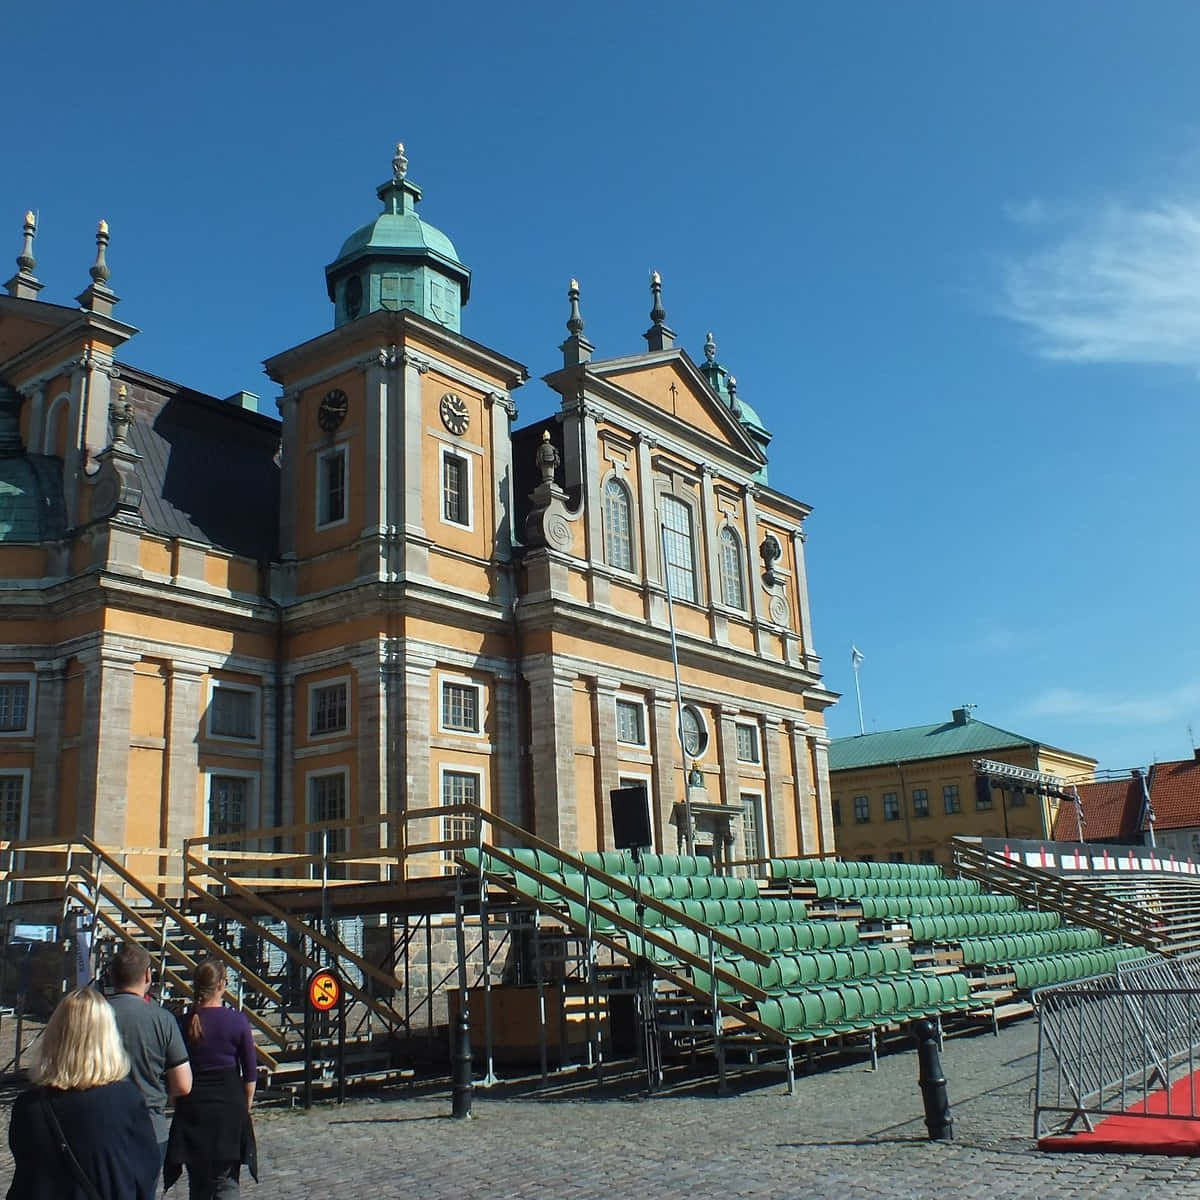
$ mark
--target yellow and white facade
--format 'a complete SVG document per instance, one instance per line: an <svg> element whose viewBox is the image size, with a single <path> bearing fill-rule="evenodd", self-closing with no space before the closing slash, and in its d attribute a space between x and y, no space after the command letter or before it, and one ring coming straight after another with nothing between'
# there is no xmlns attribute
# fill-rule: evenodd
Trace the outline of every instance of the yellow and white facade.
<svg viewBox="0 0 1200 1200"><path fill-rule="evenodd" d="M243 393L222 401L137 370L122 354L135 329L115 319L103 234L90 286L72 309L39 300L31 228L0 311L0 809L4 837L89 834L110 847L176 846L186 836L475 802L565 848L611 848L610 790L636 782L648 787L656 850L680 846L687 798L699 851L738 858L834 849L824 710L836 698L824 688L812 635L804 554L806 506L766 485L766 433L707 345L702 367L674 345L655 278L647 352L599 361L584 336L574 283L562 366L545 379L561 400L554 419L514 432L514 393L528 380L524 366L458 332L471 277L445 236L421 220L401 149L377 219L350 238L327 273L334 328L267 359L266 372L280 389L278 423L251 410ZM682 717L677 703L671 623L675 625Z"/></svg>

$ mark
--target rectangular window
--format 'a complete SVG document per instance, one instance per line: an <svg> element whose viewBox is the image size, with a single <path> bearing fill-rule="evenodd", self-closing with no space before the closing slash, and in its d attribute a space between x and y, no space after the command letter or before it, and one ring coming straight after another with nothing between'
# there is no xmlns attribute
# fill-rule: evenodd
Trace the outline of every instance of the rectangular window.
<svg viewBox="0 0 1200 1200"><path fill-rule="evenodd" d="M480 776L475 772L445 770L442 775L441 786L441 805L447 807L467 804L478 805L480 801ZM469 814L453 814L442 818L442 841L464 843L473 841L475 834L473 817ZM454 870L453 857L455 851L447 849L442 855L448 871Z"/></svg>
<svg viewBox="0 0 1200 1200"><path fill-rule="evenodd" d="M842 823L840 800L834 799L831 803L831 809L833 824L836 827L840 827Z"/></svg>
<svg viewBox="0 0 1200 1200"><path fill-rule="evenodd" d="M616 703L617 731L617 739L619 743L641 746L646 745L645 720L645 711L642 702L618 699Z"/></svg>
<svg viewBox="0 0 1200 1200"><path fill-rule="evenodd" d="M897 794L893 792L883 793L882 801L883 813L883 818L885 822L898 820L900 815L899 810L899 806Z"/></svg>
<svg viewBox="0 0 1200 1200"><path fill-rule="evenodd" d="M250 792L253 780L245 776L211 775L209 789L209 822L208 831L210 835L225 835L242 833L246 830L248 822ZM218 853L222 850L236 850L241 848L241 842L223 841L215 848Z"/></svg>
<svg viewBox="0 0 1200 1200"><path fill-rule="evenodd" d="M992 792L990 786L985 789L981 788L977 789L975 806L978 811L984 811L991 810L993 806Z"/></svg>
<svg viewBox="0 0 1200 1200"><path fill-rule="evenodd" d="M443 730L478 733L480 728L479 723L479 688L475 685L450 682L442 682L442 710L441 714Z"/></svg>
<svg viewBox="0 0 1200 1200"><path fill-rule="evenodd" d="M27 776L24 772L0 774L0 838L7 840L16 840L25 836L25 809L24 796Z"/></svg>
<svg viewBox="0 0 1200 1200"><path fill-rule="evenodd" d="M24 733L30 730L31 711L30 700L31 686L28 680L2 679L0 683L0 733Z"/></svg>
<svg viewBox="0 0 1200 1200"><path fill-rule="evenodd" d="M209 736L242 739L254 739L257 735L257 692L250 690L214 683L211 692L208 725Z"/></svg>
<svg viewBox="0 0 1200 1200"><path fill-rule="evenodd" d="M888 858L889 862L901 863L905 861L905 855L903 851L895 851L889 853Z"/></svg>
<svg viewBox="0 0 1200 1200"><path fill-rule="evenodd" d="M341 770L309 776L309 822L320 823L343 821L347 815L347 773ZM330 854L343 852L348 844L347 830L343 827L329 830L314 830L309 835L309 854L320 855L325 847ZM329 864L329 877L343 877L346 871L342 864ZM314 877L319 877L321 869L320 863L314 863L312 867Z"/></svg>
<svg viewBox="0 0 1200 1200"><path fill-rule="evenodd" d="M347 519L347 448L342 447L321 455L318 461L318 486L317 509L319 526L336 525Z"/></svg>
<svg viewBox="0 0 1200 1200"><path fill-rule="evenodd" d="M961 813L961 801L958 785L944 785L943 790L944 811L947 815Z"/></svg>
<svg viewBox="0 0 1200 1200"><path fill-rule="evenodd" d="M923 788L912 790L912 810L914 818L925 818L929 816L929 809L928 790Z"/></svg>
<svg viewBox="0 0 1200 1200"><path fill-rule="evenodd" d="M917 859L919 863L926 864L933 864L935 860L933 849L922 849L917 851Z"/></svg>
<svg viewBox="0 0 1200 1200"><path fill-rule="evenodd" d="M743 857L747 859L760 859L766 856L762 841L762 814L760 797L754 794L742 793L741 798L743 817L744 851Z"/></svg>
<svg viewBox="0 0 1200 1200"><path fill-rule="evenodd" d="M471 525L470 506L470 463L466 458L443 448L442 457L442 505L443 519L447 522L466 527Z"/></svg>
<svg viewBox="0 0 1200 1200"><path fill-rule="evenodd" d="M315 736L345 731L349 728L348 703L348 683L344 680L312 685L309 692L310 722L310 733Z"/></svg>
<svg viewBox="0 0 1200 1200"><path fill-rule="evenodd" d="M870 823L870 802L868 797L864 795L854 796L854 805L855 819L856 823Z"/></svg>
<svg viewBox="0 0 1200 1200"><path fill-rule="evenodd" d="M692 517L691 509L686 503L672 496L664 495L662 501L663 538L667 568L667 580L673 598L696 602L697 596Z"/></svg>
<svg viewBox="0 0 1200 1200"><path fill-rule="evenodd" d="M738 761L756 763L760 762L758 734L758 728L752 724L736 724L737 754Z"/></svg>

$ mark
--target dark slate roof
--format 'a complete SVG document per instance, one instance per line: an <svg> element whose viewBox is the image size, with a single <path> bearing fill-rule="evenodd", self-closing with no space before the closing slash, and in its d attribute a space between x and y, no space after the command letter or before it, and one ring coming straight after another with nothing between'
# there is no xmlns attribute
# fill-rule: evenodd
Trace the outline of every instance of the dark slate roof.
<svg viewBox="0 0 1200 1200"><path fill-rule="evenodd" d="M122 366L123 375L135 413L128 440L141 456L142 496L141 517L149 529L169 537L182 537L261 561L277 558L279 503L279 422L204 394Z"/></svg>
<svg viewBox="0 0 1200 1200"><path fill-rule="evenodd" d="M0 456L0 543L34 543L60 540L64 535L66 522L62 482L62 462L57 458L39 455L21 454Z"/></svg>
<svg viewBox="0 0 1200 1200"><path fill-rule="evenodd" d="M841 770L971 753L1038 745L1036 741L976 720L953 721L834 739L829 750L829 770Z"/></svg>

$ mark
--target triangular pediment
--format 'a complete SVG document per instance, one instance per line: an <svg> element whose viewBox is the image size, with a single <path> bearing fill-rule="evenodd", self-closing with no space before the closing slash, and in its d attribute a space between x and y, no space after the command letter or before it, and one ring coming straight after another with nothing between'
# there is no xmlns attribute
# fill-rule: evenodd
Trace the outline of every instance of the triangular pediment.
<svg viewBox="0 0 1200 1200"><path fill-rule="evenodd" d="M80 312L60 306L34 301L0 297L0 362L5 362L40 342L78 319Z"/></svg>
<svg viewBox="0 0 1200 1200"><path fill-rule="evenodd" d="M737 454L750 456L757 462L765 461L761 451L684 351L672 350L660 353L589 363L589 374L604 379L666 414L707 439L721 443Z"/></svg>

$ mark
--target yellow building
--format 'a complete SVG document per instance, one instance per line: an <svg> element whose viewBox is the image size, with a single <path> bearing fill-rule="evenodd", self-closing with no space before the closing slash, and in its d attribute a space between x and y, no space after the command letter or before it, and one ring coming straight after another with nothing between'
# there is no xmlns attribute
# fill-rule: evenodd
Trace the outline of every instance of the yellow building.
<svg viewBox="0 0 1200 1200"><path fill-rule="evenodd" d="M415 214L420 196L399 148L375 218L348 238L326 273L333 327L266 360L282 419L260 416L245 392L222 401L141 371L124 356L136 329L115 317L103 223L89 285L73 307L40 301L31 213L0 320L0 836L90 834L106 846L176 846L185 836L474 801L570 849L611 847L610 790L639 781L649 789L657 850L678 846L687 781L698 850L718 856L830 851L834 839L823 711L836 698L824 688L812 637L804 556L806 506L767 485L766 431L718 360L710 334L701 365L673 343L656 275L645 351L599 361L583 334L578 287L572 281L562 366L545 379L562 400L553 420L514 432L514 393L528 380L525 367L459 332L471 278L449 238ZM670 626L677 630L682 712L676 702Z"/></svg>
<svg viewBox="0 0 1200 1200"><path fill-rule="evenodd" d="M847 859L948 863L951 858L950 841L956 836L1050 839L1060 800L1026 780L1001 788L997 776L980 776L975 764L984 759L1075 782L1092 776L1097 760L1051 747L972 718L968 708L954 709L949 722L835 739L830 748L830 773L833 791L833 820L838 854Z"/></svg>

